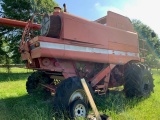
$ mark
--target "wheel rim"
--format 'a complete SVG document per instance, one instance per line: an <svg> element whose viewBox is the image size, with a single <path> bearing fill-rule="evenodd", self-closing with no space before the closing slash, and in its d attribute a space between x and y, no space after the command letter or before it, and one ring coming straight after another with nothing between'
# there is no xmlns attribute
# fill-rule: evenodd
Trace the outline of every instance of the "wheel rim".
<svg viewBox="0 0 160 120"><path fill-rule="evenodd" d="M86 117L86 110L84 105L82 104L77 104L77 106L76 106L74 111L75 113L75 117Z"/></svg>
<svg viewBox="0 0 160 120"><path fill-rule="evenodd" d="M85 90L78 89L80 90L76 90L75 93L74 91L69 100L69 104L78 99L80 99L84 101L86 104L88 102L87 97L84 91Z"/></svg>

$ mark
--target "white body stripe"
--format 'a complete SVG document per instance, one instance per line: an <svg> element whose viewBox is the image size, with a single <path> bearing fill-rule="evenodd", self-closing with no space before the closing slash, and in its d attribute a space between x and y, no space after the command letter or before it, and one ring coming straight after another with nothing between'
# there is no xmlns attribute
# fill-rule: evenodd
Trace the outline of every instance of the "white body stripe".
<svg viewBox="0 0 160 120"><path fill-rule="evenodd" d="M104 54L112 54L126 56L139 57L139 53L126 52L122 51L111 50L99 48L86 47L80 46L69 45L63 44L52 43L46 42L40 42L40 47L43 48L57 49L62 50L76 51L81 52L97 53Z"/></svg>

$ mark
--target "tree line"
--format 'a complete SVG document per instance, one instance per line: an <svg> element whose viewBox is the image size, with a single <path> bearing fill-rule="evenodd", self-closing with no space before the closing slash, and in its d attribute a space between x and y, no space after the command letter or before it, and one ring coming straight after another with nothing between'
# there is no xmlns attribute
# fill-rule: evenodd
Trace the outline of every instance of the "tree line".
<svg viewBox="0 0 160 120"><path fill-rule="evenodd" d="M144 24L139 20L132 20L132 24L133 24L135 29L138 34L139 43L139 47L143 49L147 49L145 50L141 50L140 48L140 56L143 57L144 57L145 61L144 63L150 67L153 68L160 68L160 41L157 34L148 26Z"/></svg>

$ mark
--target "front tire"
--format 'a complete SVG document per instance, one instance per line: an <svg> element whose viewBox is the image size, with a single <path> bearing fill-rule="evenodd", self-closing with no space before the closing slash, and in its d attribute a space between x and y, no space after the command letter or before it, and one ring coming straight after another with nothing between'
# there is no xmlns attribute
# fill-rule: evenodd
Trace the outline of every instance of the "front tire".
<svg viewBox="0 0 160 120"><path fill-rule="evenodd" d="M153 87L154 87L153 83L153 79L151 73L143 66L142 68L141 65L134 63L130 63L132 64L129 64L125 70L125 80L124 89L126 97L132 98L135 97L148 97L151 93L152 91L153 93Z"/></svg>
<svg viewBox="0 0 160 120"><path fill-rule="evenodd" d="M57 89L56 90L55 98L54 101L54 105L56 108L57 110L57 108L61 110L69 110L69 105L73 102L77 100L81 100L86 104L88 105L88 101L87 96L85 92L81 83L80 78L76 77L71 77L69 78L68 78L61 82ZM93 93L92 89L88 83L89 90L90 90L92 95L93 97Z"/></svg>

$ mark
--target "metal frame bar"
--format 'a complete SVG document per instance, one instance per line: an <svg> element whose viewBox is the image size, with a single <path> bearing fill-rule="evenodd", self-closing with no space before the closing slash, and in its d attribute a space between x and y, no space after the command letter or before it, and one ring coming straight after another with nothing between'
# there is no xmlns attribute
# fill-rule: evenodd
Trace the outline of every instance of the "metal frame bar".
<svg viewBox="0 0 160 120"><path fill-rule="evenodd" d="M109 66L103 69L89 81L91 81L91 86L94 87L105 77L107 77L104 79L106 79L105 82L109 82L110 75L111 70L116 66L114 64L110 64ZM108 75L109 77L107 78ZM104 85L107 86L109 85Z"/></svg>

